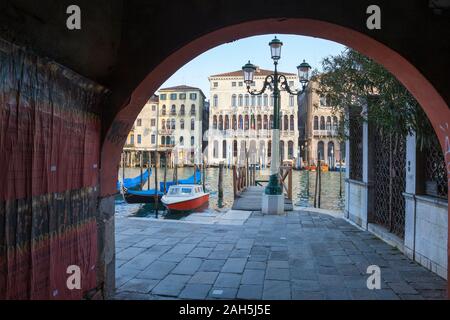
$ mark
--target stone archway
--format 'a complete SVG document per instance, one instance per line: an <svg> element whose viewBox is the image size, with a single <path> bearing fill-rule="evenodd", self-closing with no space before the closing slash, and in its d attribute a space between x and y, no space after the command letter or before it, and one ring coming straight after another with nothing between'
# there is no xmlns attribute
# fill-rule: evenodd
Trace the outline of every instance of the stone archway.
<svg viewBox="0 0 450 320"><path fill-rule="evenodd" d="M443 98L433 86L417 68L398 53L387 46L363 33L336 24L310 19L265 19L251 21L228 26L199 37L185 46L174 52L155 68L149 72L145 78L134 90L129 101L115 116L114 120L108 130L101 150L101 179L100 184L102 197L108 197L114 193L114 187L116 183L116 174L123 142L116 142L125 139L126 135L124 132L131 126L146 101L173 72L198 55L218 45L234 40L238 35L240 38L270 33L284 33L318 37L338 42L353 48L371 58L382 65L399 79L418 101L423 108L432 123L444 152L449 178L450 174L450 110ZM118 128L123 130L118 134Z"/></svg>

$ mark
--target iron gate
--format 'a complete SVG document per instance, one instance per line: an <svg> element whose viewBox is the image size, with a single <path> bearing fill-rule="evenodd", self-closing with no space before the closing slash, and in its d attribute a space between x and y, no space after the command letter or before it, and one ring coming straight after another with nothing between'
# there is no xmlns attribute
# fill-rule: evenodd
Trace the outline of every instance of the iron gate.
<svg viewBox="0 0 450 320"><path fill-rule="evenodd" d="M373 218L374 222L387 228L391 232L402 238L404 237L405 219L405 200L403 194L406 182L405 177L406 171L405 167L406 157L406 137L400 135L384 133L380 130L375 130L374 141L375 156L374 161L375 165L374 180L374 211Z"/></svg>

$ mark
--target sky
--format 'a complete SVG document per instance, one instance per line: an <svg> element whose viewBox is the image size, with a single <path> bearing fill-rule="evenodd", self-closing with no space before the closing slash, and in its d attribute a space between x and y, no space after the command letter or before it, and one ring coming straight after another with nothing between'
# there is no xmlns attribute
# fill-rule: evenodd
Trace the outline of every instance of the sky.
<svg viewBox="0 0 450 320"><path fill-rule="evenodd" d="M263 69L273 70L273 62L270 56L270 50L268 43L276 36L271 34L246 38L218 46L205 52L186 64L170 77L160 88L181 85L187 85L200 88L209 100L209 83L208 78L210 75L232 71L241 70L242 66L249 60L254 64ZM300 64L304 59L315 69L321 70L321 61L325 56L340 54L346 47L338 43L317 38L294 35L275 34L283 43L281 58L279 62L279 71L297 73L296 66Z"/></svg>

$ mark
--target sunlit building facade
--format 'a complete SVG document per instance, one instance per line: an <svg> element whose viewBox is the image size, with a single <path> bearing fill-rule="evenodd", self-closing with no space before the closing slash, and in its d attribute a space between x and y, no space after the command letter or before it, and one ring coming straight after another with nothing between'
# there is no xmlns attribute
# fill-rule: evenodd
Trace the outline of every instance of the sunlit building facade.
<svg viewBox="0 0 450 320"><path fill-rule="evenodd" d="M273 104L274 100L271 91L267 90L262 95L254 96L249 94L242 77L242 70L210 76L210 107L208 139L208 164L213 165L223 164L231 165L249 160L249 163L256 164L264 167L270 165L271 151L271 128L273 121ZM283 90L279 93L281 97L281 129L280 154L282 160L296 160L298 156L298 110L297 97ZM257 68L251 89L261 89L266 76L273 72ZM291 88L297 88L299 84L297 75L293 73L281 73L286 77Z"/></svg>

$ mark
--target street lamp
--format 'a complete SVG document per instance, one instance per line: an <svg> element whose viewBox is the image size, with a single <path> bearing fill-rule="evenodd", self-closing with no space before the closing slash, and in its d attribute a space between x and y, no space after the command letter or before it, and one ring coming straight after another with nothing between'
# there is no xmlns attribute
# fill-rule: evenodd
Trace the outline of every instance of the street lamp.
<svg viewBox="0 0 450 320"><path fill-rule="evenodd" d="M301 90L292 90L289 86L287 79L284 74L279 74L277 69L278 61L281 57L281 50L283 43L275 37L269 44L271 55L274 65L274 72L266 76L262 90L252 90L251 86L254 80L255 72L257 68L250 61L242 67L244 80L247 86L247 90L250 95L260 95L264 93L267 88L273 90L274 104L271 152L271 163L269 183L265 189L265 195L272 196L273 200L263 196L263 213L282 213L284 210L284 199L282 193L282 187L279 180L278 175L280 163L279 155L280 131L280 90L285 90L292 95L299 95L303 93L309 80L309 74L311 67L305 60L297 67L299 79L302 86ZM275 209L268 209L265 212L265 201L271 201L270 207ZM275 206L272 201L277 201Z"/></svg>

